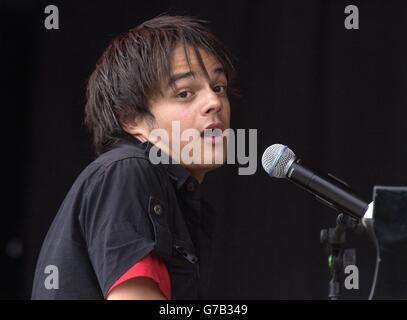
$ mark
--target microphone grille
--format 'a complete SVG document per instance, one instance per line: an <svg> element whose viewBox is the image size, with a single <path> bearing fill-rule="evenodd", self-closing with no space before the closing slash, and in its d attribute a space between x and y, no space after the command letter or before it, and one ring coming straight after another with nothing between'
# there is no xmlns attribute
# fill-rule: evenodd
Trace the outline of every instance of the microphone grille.
<svg viewBox="0 0 407 320"><path fill-rule="evenodd" d="M290 165L294 161L296 157L293 151L286 146L281 144L275 144L268 147L264 152L262 158L262 164L264 169L270 176L278 178L284 178L286 175Z"/></svg>

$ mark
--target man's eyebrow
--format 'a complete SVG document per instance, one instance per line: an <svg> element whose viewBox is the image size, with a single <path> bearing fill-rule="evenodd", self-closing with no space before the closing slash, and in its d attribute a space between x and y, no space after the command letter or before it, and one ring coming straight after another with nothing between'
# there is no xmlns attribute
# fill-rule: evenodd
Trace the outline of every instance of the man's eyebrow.
<svg viewBox="0 0 407 320"><path fill-rule="evenodd" d="M179 73L171 75L168 82L167 87L173 87L176 82L182 79L186 78L195 77L195 73L191 71L186 72L180 73Z"/></svg>
<svg viewBox="0 0 407 320"><path fill-rule="evenodd" d="M192 71L187 71L189 72L183 72L174 74L170 76L167 86L169 89L169 87L173 87L176 82L182 79L193 77L197 76L196 75L196 73ZM216 76L218 76L222 74L225 75L225 71L223 67L216 67L218 68L214 69L213 74Z"/></svg>
<svg viewBox="0 0 407 320"><path fill-rule="evenodd" d="M226 75L225 71L223 67L218 67L212 72L217 76L221 74Z"/></svg>

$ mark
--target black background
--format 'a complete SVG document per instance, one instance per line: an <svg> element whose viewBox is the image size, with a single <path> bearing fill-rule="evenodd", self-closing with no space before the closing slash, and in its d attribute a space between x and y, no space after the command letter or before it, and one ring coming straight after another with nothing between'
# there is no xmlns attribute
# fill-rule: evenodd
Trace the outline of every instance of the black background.
<svg viewBox="0 0 407 320"><path fill-rule="evenodd" d="M35 264L43 238L66 193L81 170L93 159L90 138L83 125L86 80L110 39L122 32L162 13L193 15L211 22L210 27L227 45L236 58L242 97L232 105L232 128L258 129L257 172L250 176L238 176L236 166L229 165L208 175L203 185L204 192L215 204L220 213L215 233L216 272L211 280L211 298L243 299L313 299L326 297L329 278L325 254L319 242L319 229L334 225L335 213L287 182L268 178L261 166L261 156L266 147L274 143L286 143L295 153L320 170L332 173L346 181L366 199L371 199L374 185L407 185L407 61L407 9L404 1L196 1L10 1L1 3L1 63L4 84L1 104L2 116L3 200L1 226L1 298L29 298ZM356 247L361 289L346 293L346 297L353 299L367 299L373 274L374 249L365 235L354 235L349 238L348 246ZM44 29L44 9L49 3L59 7L60 30ZM360 30L346 30L344 9L348 4L359 6Z"/></svg>

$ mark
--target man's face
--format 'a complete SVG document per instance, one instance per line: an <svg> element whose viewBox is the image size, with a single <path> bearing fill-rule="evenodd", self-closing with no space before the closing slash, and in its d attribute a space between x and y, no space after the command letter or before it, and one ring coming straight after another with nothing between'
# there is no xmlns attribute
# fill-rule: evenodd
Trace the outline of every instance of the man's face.
<svg viewBox="0 0 407 320"><path fill-rule="evenodd" d="M201 67L191 47L189 53L191 70L188 63L182 46L178 46L174 49L171 61L171 70L172 86L167 83L162 85L163 96L158 95L150 101L150 110L155 119L154 127L166 130L170 141L154 141L160 148L187 168L198 181L202 181L205 173L219 166L226 160L227 148L227 138L218 137L207 137L203 135L205 128L207 133L209 128L217 128L223 131L229 128L230 122L230 106L227 94L227 80L221 64L214 56L207 54L204 50L200 50L204 65L209 75L208 79ZM187 145L192 146L196 144L196 148L189 148L189 155L200 153L198 158L193 155L198 160L191 164L186 164L183 158L176 155L177 151L174 147L174 143L179 143L180 151ZM174 121L178 121L181 135L188 129L196 129L200 136L186 141L173 136Z"/></svg>

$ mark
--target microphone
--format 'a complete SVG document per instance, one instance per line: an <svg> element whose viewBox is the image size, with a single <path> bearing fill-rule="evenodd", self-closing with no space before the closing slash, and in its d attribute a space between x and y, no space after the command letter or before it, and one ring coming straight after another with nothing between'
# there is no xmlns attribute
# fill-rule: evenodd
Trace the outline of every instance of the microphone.
<svg viewBox="0 0 407 320"><path fill-rule="evenodd" d="M268 147L264 152L262 158L262 164L264 169L270 177L281 178L286 178L303 189L315 195L316 199L342 213L348 214L359 220L362 218L372 218L373 210L373 202L369 203L356 194L349 188L347 184L330 174L324 174L316 171L307 166L301 159L297 158L293 151L284 145L279 144L275 144Z"/></svg>

